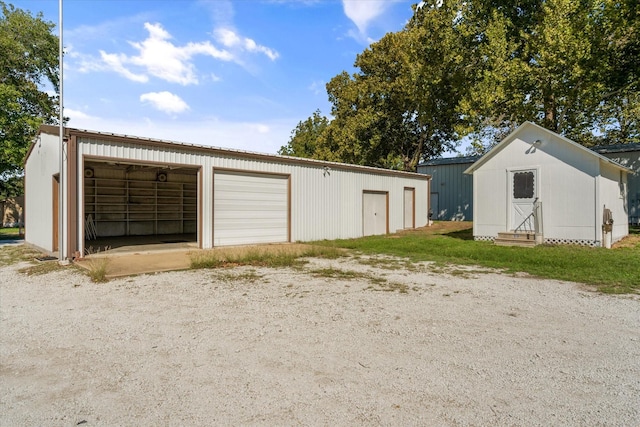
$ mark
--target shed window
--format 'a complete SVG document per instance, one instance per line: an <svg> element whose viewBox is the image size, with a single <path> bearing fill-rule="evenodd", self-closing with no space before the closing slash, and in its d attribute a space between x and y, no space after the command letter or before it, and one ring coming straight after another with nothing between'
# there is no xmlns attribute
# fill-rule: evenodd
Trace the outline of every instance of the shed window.
<svg viewBox="0 0 640 427"><path fill-rule="evenodd" d="M534 197L534 172L518 172L513 174L513 197L516 199L530 199Z"/></svg>

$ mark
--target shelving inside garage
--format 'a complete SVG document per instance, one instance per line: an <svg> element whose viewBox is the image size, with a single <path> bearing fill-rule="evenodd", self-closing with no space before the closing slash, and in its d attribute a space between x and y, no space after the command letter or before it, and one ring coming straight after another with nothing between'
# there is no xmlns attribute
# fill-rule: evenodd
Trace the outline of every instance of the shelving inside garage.
<svg viewBox="0 0 640 427"><path fill-rule="evenodd" d="M150 168L130 171L126 168L106 167L97 169L85 175L84 196L84 214L86 222L93 222L97 237L158 235L171 234L190 234L197 232L197 192L196 173L164 173L164 179L159 179L160 173Z"/></svg>

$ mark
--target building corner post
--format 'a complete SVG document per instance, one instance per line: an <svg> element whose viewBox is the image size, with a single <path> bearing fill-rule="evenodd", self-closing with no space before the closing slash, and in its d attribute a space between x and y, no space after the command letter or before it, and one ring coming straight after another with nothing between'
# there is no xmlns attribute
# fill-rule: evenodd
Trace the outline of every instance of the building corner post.
<svg viewBox="0 0 640 427"><path fill-rule="evenodd" d="M64 78L63 73L63 1L59 0L59 97L59 143L60 147L59 160L59 173L60 179L58 195L58 237L59 241L58 246L59 262L63 264L67 263L67 248L68 244L67 237L67 221L68 209L64 201L67 190L66 186L68 178L67 173L67 160L65 151L64 130L63 81Z"/></svg>

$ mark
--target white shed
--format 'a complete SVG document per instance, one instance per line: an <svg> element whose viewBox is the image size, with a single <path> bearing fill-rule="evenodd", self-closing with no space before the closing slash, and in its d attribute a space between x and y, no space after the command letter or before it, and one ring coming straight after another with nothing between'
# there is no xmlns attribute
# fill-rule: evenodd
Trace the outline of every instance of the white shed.
<svg viewBox="0 0 640 427"><path fill-rule="evenodd" d="M549 243L566 243L593 246L603 246L606 238L613 243L628 235L628 213L626 203L626 188L629 169L564 137L530 122L525 122L464 172L473 175L474 222L473 231L475 240L494 240L498 243L511 239L526 240ZM603 222L608 218L613 220L611 231L604 235Z"/></svg>
<svg viewBox="0 0 640 427"><path fill-rule="evenodd" d="M382 234L428 224L429 176L420 174L188 144L67 128L65 132L63 180L61 180L59 131L58 127L42 126L25 162L25 200L26 242L52 253L60 250L69 259L81 256L94 240L129 239L130 243L188 241L201 248L262 243L273 243L359 237L365 235Z"/></svg>

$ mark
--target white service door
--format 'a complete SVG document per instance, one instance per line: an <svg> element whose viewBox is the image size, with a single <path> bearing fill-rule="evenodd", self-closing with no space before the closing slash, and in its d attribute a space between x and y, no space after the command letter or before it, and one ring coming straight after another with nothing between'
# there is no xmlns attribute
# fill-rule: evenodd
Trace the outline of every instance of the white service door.
<svg viewBox="0 0 640 427"><path fill-rule="evenodd" d="M404 193L404 229L411 229L415 227L414 220L415 216L414 212L414 204L415 196L414 198L415 190L412 188L405 188Z"/></svg>
<svg viewBox="0 0 640 427"><path fill-rule="evenodd" d="M510 174L510 186L509 186L511 205L510 224L510 230L515 230L519 227L526 221L528 221L528 227L531 228L534 224L532 220L527 218L532 214L535 201L537 197L537 186L538 188L536 169L524 170L512 171Z"/></svg>
<svg viewBox="0 0 640 427"><path fill-rule="evenodd" d="M214 177L214 246L242 245L251 244L288 242L289 237L288 177L272 175L228 172L215 172Z"/></svg>
<svg viewBox="0 0 640 427"><path fill-rule="evenodd" d="M386 234L387 232L387 193L377 192L363 192L363 236Z"/></svg>

